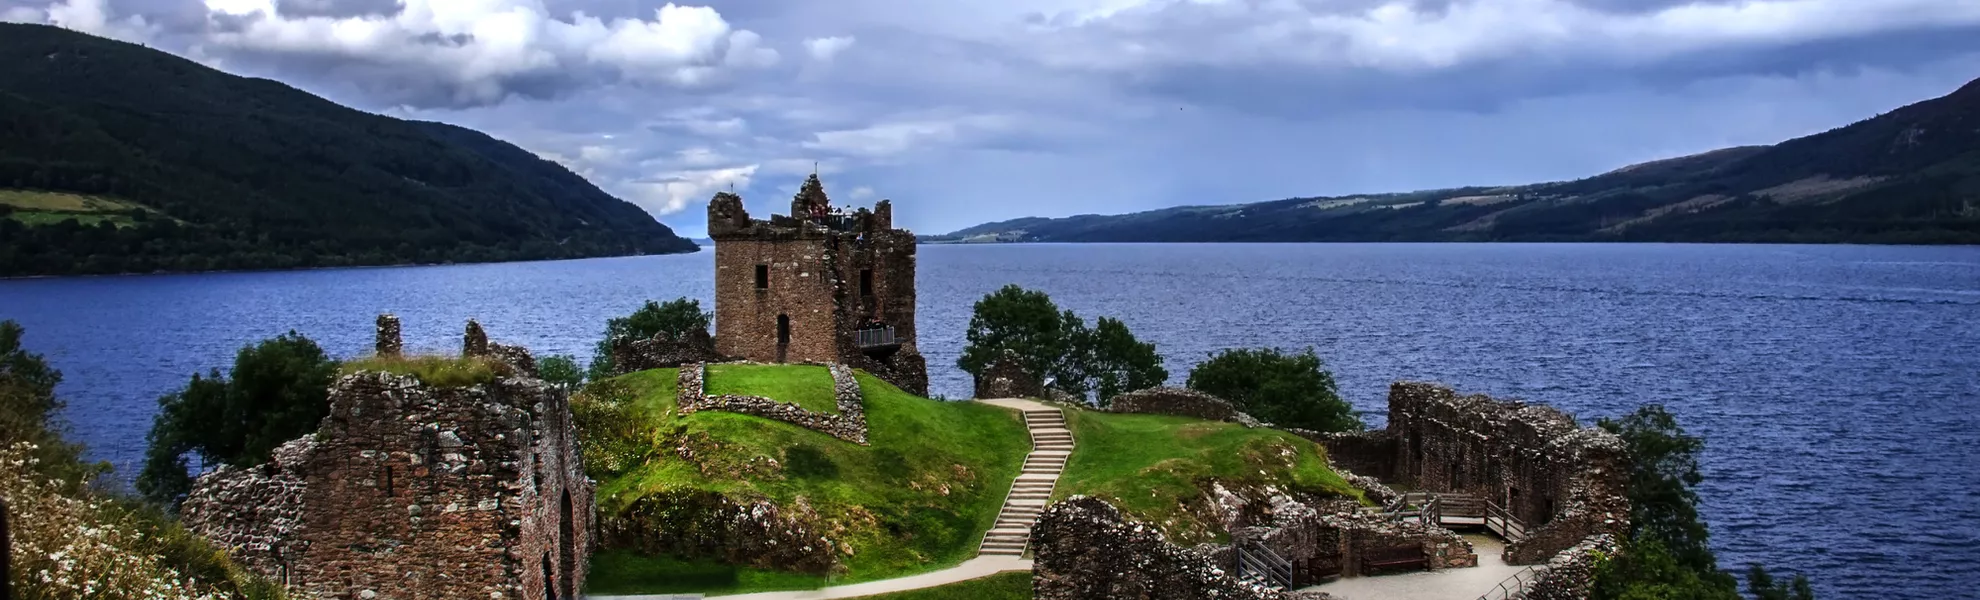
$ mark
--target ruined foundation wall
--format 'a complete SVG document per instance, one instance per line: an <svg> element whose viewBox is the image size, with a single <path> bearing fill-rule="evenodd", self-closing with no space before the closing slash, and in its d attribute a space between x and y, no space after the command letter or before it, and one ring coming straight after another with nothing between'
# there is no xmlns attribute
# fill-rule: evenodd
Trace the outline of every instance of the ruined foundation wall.
<svg viewBox="0 0 1980 600"><path fill-rule="evenodd" d="M1378 515L1319 510L1283 497L1273 498L1270 519L1258 526L1240 528L1233 532L1233 538L1264 546L1294 564L1295 586L1317 584L1336 576L1354 577L1403 570L1437 570L1477 566L1477 557L1471 545L1449 529L1415 523L1394 521ZM1408 565L1379 566L1370 563L1377 558L1410 558L1420 562Z"/></svg>
<svg viewBox="0 0 1980 600"><path fill-rule="evenodd" d="M247 470L225 469L201 477L188 499L185 523L191 531L215 541L243 564L286 584L300 597L420 599L480 598L526 600L571 599L582 589L595 519L592 485L584 475L564 392L540 380L521 376L467 387L431 387L408 376L364 371L341 377L330 387L330 413L316 433L281 446L270 463ZM525 359L526 350L482 343L471 327L466 346L508 360Z"/></svg>
<svg viewBox="0 0 1980 600"><path fill-rule="evenodd" d="M1604 557L1613 556L1619 549L1615 538L1607 535L1597 535L1585 539L1548 560L1547 567L1527 588L1524 598L1528 600L1587 600L1592 590L1595 568Z"/></svg>
<svg viewBox="0 0 1980 600"><path fill-rule="evenodd" d="M1324 433L1300 429L1290 429L1289 431L1320 444L1324 447L1331 462L1340 468L1361 475L1387 481L1395 479L1394 467L1396 459L1395 435L1388 430Z"/></svg>
<svg viewBox="0 0 1980 600"><path fill-rule="evenodd" d="M756 416L792 424L862 445L867 445L868 428L864 412L863 396L857 380L849 368L836 364L827 365L834 380L836 414L818 413L790 403L757 396L737 395L706 395L705 390L705 365L695 364L681 367L677 381L677 404L684 415L704 410L715 410Z"/></svg>
<svg viewBox="0 0 1980 600"><path fill-rule="evenodd" d="M1483 395L1461 396L1447 388L1431 384L1404 382L1391 386L1389 432L1394 437L1394 478L1427 491L1467 493L1495 502L1527 525L1532 536L1509 546L1505 558L1513 564L1531 564L1543 560L1589 536L1603 533L1619 535L1627 531L1628 505L1627 495L1628 459L1622 440L1598 429L1580 427L1571 416L1550 407L1494 400Z"/></svg>
<svg viewBox="0 0 1980 600"><path fill-rule="evenodd" d="M1140 600L1277 600L1293 596L1239 581L1231 574L1212 565L1207 557L1169 543L1154 527L1126 519L1118 509L1096 498L1075 496L1045 509L1033 529L1035 559L1033 589L1038 600L1113 600L1130 598Z"/></svg>
<svg viewBox="0 0 1980 600"><path fill-rule="evenodd" d="M1165 387L1155 387L1118 394L1109 400L1107 410L1122 413L1160 414L1193 417L1199 419L1239 423L1249 427L1258 427L1262 425L1257 419L1237 409L1228 401L1210 394L1185 388Z"/></svg>

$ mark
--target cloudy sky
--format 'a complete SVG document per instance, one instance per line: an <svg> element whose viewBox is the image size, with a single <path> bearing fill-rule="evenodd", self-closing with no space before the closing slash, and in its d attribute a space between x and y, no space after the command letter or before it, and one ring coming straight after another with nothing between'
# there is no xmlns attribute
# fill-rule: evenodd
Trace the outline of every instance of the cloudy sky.
<svg viewBox="0 0 1980 600"><path fill-rule="evenodd" d="M1639 161L1810 134L1948 92L1980 75L1980 0L683 0L689 4L625 0L0 0L0 20L50 23L168 50L235 73L274 78L360 109L478 128L564 164L689 236L703 233L706 198L733 185L756 212L779 209L816 163L836 201L857 206L892 197L900 222L922 233L939 233L991 220L1328 195L1578 178Z"/></svg>

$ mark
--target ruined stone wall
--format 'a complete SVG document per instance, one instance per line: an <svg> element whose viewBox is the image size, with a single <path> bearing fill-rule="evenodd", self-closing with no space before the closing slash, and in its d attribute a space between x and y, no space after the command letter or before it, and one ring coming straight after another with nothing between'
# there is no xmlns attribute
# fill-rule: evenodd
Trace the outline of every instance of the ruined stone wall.
<svg viewBox="0 0 1980 600"><path fill-rule="evenodd" d="M537 378L517 377L466 387L432 387L407 376L364 371L338 378L330 388L330 412L317 433L283 445L270 463L251 469L223 469L201 477L188 499L184 522L190 530L214 541L246 565L287 584L302 597L415 599L470 598L537 600L572 598L582 589L595 520L592 484L583 474L565 393ZM526 365L527 351L488 343L487 353ZM397 343L381 335L380 348ZM467 345L480 349L471 332Z"/></svg>
<svg viewBox="0 0 1980 600"><path fill-rule="evenodd" d="M1212 565L1208 557L1170 543L1153 526L1127 520L1118 509L1097 498L1075 496L1046 508L1032 530L1035 557L1033 586L1035 598L1042 600L1208 600L1275 600L1298 597L1236 580L1232 573Z"/></svg>
<svg viewBox="0 0 1980 600"><path fill-rule="evenodd" d="M1626 495L1628 471L1626 448L1620 439L1599 429L1579 427L1571 416L1549 407L1494 400L1481 395L1461 396L1447 388L1425 383L1400 382L1391 387L1389 430L1394 439L1393 473L1396 479L1426 491L1470 493L1500 505L1529 526L1530 538L1509 545L1505 559L1516 565L1541 561L1593 534L1621 534L1627 531L1628 503Z"/></svg>
<svg viewBox="0 0 1980 600"><path fill-rule="evenodd" d="M848 367L836 364L827 365L834 379L836 414L818 413L791 403L755 396L725 394L710 396L705 393L705 366L700 363L681 367L677 381L677 404L684 415L704 410L715 410L756 416L788 423L827 434L859 445L867 445L868 428L864 413L863 396L856 378Z"/></svg>
<svg viewBox="0 0 1980 600"><path fill-rule="evenodd" d="M1158 414L1185 416L1208 420L1239 423L1249 427L1258 427L1262 424L1256 419L1238 410L1227 401L1219 397L1191 389L1168 387L1155 387L1120 394L1110 399L1107 409L1112 412Z"/></svg>
<svg viewBox="0 0 1980 600"><path fill-rule="evenodd" d="M1395 436L1388 430L1324 433L1300 429L1289 429L1289 431L1320 444L1326 449L1330 461L1338 467L1362 475L1384 480L1392 480L1396 476L1393 470L1396 459Z"/></svg>
<svg viewBox="0 0 1980 600"><path fill-rule="evenodd" d="M836 307L833 301L833 274L826 264L826 239L790 236L786 239L767 237L750 239L721 239L716 244L715 304L716 352L759 362L833 362L838 356ZM789 319L789 343L779 355L778 316ZM768 266L768 287L759 289L756 284L757 266Z"/></svg>
<svg viewBox="0 0 1980 600"><path fill-rule="evenodd" d="M1006 351L1002 356L984 368L983 372L975 378L974 397L981 399L1014 398L1040 398L1045 396L1045 392L1039 380L1027 371L1012 353Z"/></svg>
<svg viewBox="0 0 1980 600"><path fill-rule="evenodd" d="M726 357L715 351L713 339L703 330L695 330L677 338L665 332L644 340L624 336L611 340L610 350L615 374L623 374L658 368L676 368L688 364L726 361Z"/></svg>
<svg viewBox="0 0 1980 600"><path fill-rule="evenodd" d="M1342 511L1319 510L1282 496L1273 499L1269 518L1257 526L1237 528L1233 533L1234 538L1265 546L1295 565L1295 585L1313 585L1336 576L1354 577L1388 571L1416 569L1437 570L1477 566L1477 558L1472 546L1453 531L1417 523L1393 521L1379 515L1366 515L1352 510ZM1400 555L1421 559L1421 566L1385 567L1367 564L1371 558Z"/></svg>
<svg viewBox="0 0 1980 600"><path fill-rule="evenodd" d="M1616 538L1608 535L1596 535L1585 539L1555 555L1547 562L1547 566L1527 588L1523 598L1530 600L1587 600L1592 590L1595 569L1601 560L1614 555L1619 549Z"/></svg>

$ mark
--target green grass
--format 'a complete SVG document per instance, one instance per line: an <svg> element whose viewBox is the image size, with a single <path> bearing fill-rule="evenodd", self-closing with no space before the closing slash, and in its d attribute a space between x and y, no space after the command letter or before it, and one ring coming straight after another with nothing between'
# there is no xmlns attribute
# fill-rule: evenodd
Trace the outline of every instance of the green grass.
<svg viewBox="0 0 1980 600"><path fill-rule="evenodd" d="M793 425L732 413L706 410L682 417L675 403L676 369L658 369L630 374L592 386L575 399L588 464L597 480L601 515L614 514L641 496L677 490L713 491L741 499L763 498L790 507L801 498L817 512L825 530L854 550L853 556L839 556L847 571L832 578L832 584L877 580L944 568L973 557L981 535L993 521L1029 447L1029 438L1016 412L984 404L937 401L916 397L863 372L856 374L864 391L870 446L861 446ZM787 399L823 393L829 400L831 379L822 367L768 366L742 370L751 378L786 387ZM641 568L638 560L595 561L591 576L602 585L651 580L619 571ZM810 580L745 580L743 584L805 590L817 586ZM689 464L670 450L681 444L691 448L698 461ZM777 397L758 389L730 389L736 392ZM599 404L624 407L600 412ZM711 382L726 379L711 373ZM615 590L646 593L646 589Z"/></svg>
<svg viewBox="0 0 1980 600"><path fill-rule="evenodd" d="M704 383L706 393L710 395L727 394L752 395L795 404L810 411L832 414L837 412L833 381L828 367L808 365L770 365L725 364L708 366Z"/></svg>
<svg viewBox="0 0 1980 600"><path fill-rule="evenodd" d="M1164 415L1121 414L1068 409L1068 420L1077 444L1055 492L1055 500L1076 494L1102 497L1136 518L1158 525L1170 539L1184 545L1225 539L1227 534L1206 499L1207 481L1214 480L1233 486L1275 485L1280 489L1339 495L1361 500L1363 495L1328 467L1322 446L1289 433L1270 429L1251 429L1235 424Z"/></svg>
<svg viewBox="0 0 1980 600"><path fill-rule="evenodd" d="M126 212L140 209L157 215L153 210L133 203L101 197L68 193L10 189L0 189L0 204L14 209L6 217L30 226L52 225L72 218L85 227L107 221L119 227L133 227L136 223Z"/></svg>
<svg viewBox="0 0 1980 600"><path fill-rule="evenodd" d="M1001 573L982 578L924 589L860 597L853 600L1028 600L1032 598L1032 573L1025 571Z"/></svg>
<svg viewBox="0 0 1980 600"><path fill-rule="evenodd" d="M492 382L499 377L509 375L513 370L506 364L488 357L412 356L393 357L372 356L344 362L339 369L343 375L364 371L379 371L412 376L427 385L439 387L462 387Z"/></svg>
<svg viewBox="0 0 1980 600"><path fill-rule="evenodd" d="M592 555L585 593L600 595L685 593L692 592L711 594L737 594L771 590L812 589L829 585L823 576L745 568L708 561L689 561L671 558L642 556L626 551L602 551Z"/></svg>

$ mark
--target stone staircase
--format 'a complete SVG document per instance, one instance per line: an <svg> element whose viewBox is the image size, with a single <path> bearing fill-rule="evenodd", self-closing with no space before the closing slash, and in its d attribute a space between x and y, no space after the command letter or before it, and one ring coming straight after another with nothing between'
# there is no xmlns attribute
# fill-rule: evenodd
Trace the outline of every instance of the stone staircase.
<svg viewBox="0 0 1980 600"><path fill-rule="evenodd" d="M1035 448L1026 458L1020 474L1015 481L995 523L985 536L980 549L980 555L1022 556L1028 544L1030 531L1036 519L1050 501L1051 494L1073 448L1073 439L1066 423L1063 411L1055 408L1021 410Z"/></svg>

